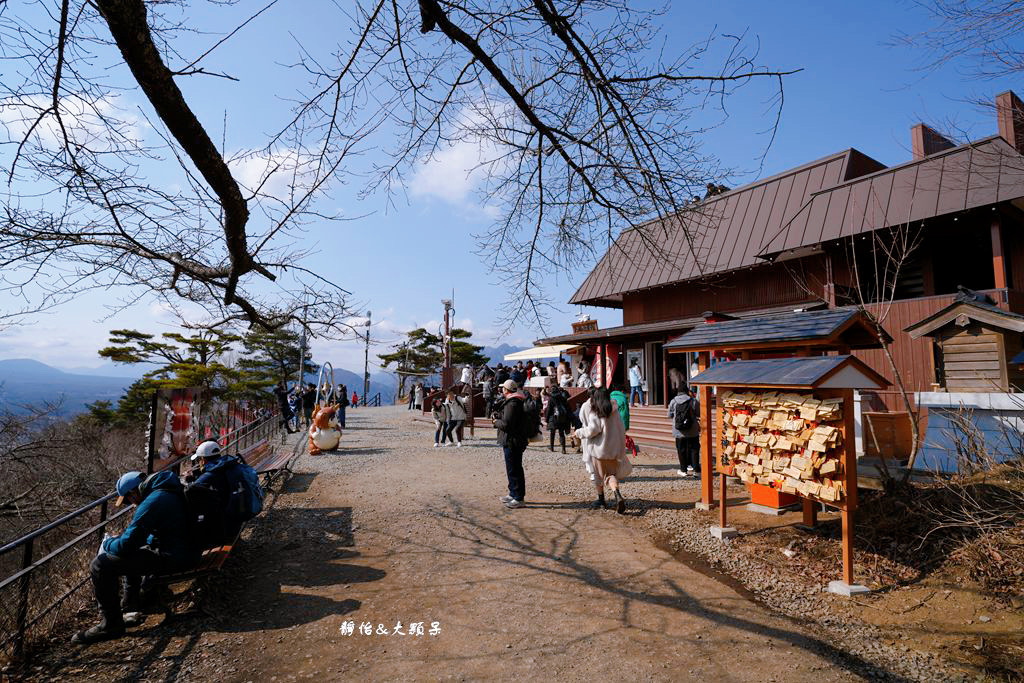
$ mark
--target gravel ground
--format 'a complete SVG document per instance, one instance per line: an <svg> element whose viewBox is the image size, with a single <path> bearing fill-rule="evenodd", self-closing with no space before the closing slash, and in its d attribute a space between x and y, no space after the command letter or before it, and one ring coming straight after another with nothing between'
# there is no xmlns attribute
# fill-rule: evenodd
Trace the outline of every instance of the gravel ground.
<svg viewBox="0 0 1024 683"><path fill-rule="evenodd" d="M279 681L304 679L389 680L495 679L590 680L597 676L631 680L695 679L736 681L961 680L966 676L906 647L885 643L871 627L854 620L838 599L744 555L707 535L711 516L692 510L698 483L677 478L671 459L642 455L622 489L628 500L626 515L587 509L594 495L579 458L532 447L526 454L527 508L507 511L496 499L506 491L502 457L487 429L460 448L431 449L432 429L400 408L354 409L339 453L298 457L292 477L251 530L204 598L209 617L139 627L123 640L79 651L57 643L42 656L32 677L42 679ZM375 624L385 630L438 621L437 635L346 635L346 622Z"/></svg>

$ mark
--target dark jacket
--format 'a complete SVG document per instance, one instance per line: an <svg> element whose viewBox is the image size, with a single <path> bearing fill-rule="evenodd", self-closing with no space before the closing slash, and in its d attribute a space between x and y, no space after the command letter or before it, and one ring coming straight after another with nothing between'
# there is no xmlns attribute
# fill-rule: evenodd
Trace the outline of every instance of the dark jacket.
<svg viewBox="0 0 1024 683"><path fill-rule="evenodd" d="M121 535L107 540L103 550L109 554L129 558L143 546L147 545L167 557L171 565L183 566L194 560L199 551L190 540L190 522L183 486L174 471L166 470L150 475L142 484L139 489L143 499L138 505L130 523Z"/></svg>
<svg viewBox="0 0 1024 683"><path fill-rule="evenodd" d="M516 393L504 400L501 416L495 420L495 426L498 431L497 438L499 445L517 448L525 448L529 442L526 433L526 422L522 396Z"/></svg>
<svg viewBox="0 0 1024 683"><path fill-rule="evenodd" d="M311 413L316 403L316 388L310 388L302 394L302 405L304 413Z"/></svg>
<svg viewBox="0 0 1024 683"><path fill-rule="evenodd" d="M291 408L288 401L288 397L289 393L287 388L275 387L273 391L277 399L279 407L282 413L287 414L291 414Z"/></svg>
<svg viewBox="0 0 1024 683"><path fill-rule="evenodd" d="M566 392L559 390L554 390L549 399L545 416L549 431L568 428L570 412L568 404L568 396ZM561 414L560 419L556 414L557 407L561 407Z"/></svg>
<svg viewBox="0 0 1024 683"><path fill-rule="evenodd" d="M499 386L510 378L509 372L505 368L501 368L497 373L495 379L495 385Z"/></svg>

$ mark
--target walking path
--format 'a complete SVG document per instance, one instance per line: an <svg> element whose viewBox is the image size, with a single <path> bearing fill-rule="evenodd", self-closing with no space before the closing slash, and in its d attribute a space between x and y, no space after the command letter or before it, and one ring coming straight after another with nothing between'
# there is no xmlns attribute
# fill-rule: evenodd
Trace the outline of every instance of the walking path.
<svg viewBox="0 0 1024 683"><path fill-rule="evenodd" d="M123 640L68 654L48 675L159 680L279 681L301 679L457 679L612 680L835 681L855 679L853 662L720 582L677 561L653 544L641 517L659 496L686 485L664 461L640 459L623 492L648 502L631 506L626 515L588 509L591 491L578 456L530 449L525 457L528 507L508 511L497 500L506 491L501 452L491 441L469 440L463 448L431 449L432 430L397 408L350 410L341 453L299 457L292 478L230 561L225 576L216 582L206 605L216 617L141 627ZM360 632L371 623L374 635Z"/></svg>

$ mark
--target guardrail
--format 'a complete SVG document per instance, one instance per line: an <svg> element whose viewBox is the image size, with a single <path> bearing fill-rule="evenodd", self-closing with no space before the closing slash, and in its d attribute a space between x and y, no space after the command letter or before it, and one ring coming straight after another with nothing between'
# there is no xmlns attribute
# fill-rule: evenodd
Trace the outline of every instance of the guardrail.
<svg viewBox="0 0 1024 683"><path fill-rule="evenodd" d="M381 395L379 392L368 400L364 400L360 405L362 407L381 407Z"/></svg>
<svg viewBox="0 0 1024 683"><path fill-rule="evenodd" d="M0 651L13 660L23 660L25 653L25 645L29 631L50 617L52 627L59 619L58 609L67 606L71 598L89 582L88 565L101 534L125 526L131 506L109 515L110 501L118 496L112 492L29 533L0 547L0 563L11 564L10 558L20 551L20 568L0 582ZM225 435L223 449L227 453L244 457L265 439L270 440L280 429L280 417L274 412L254 420ZM65 532L58 540L51 543L58 547L47 549L45 541L61 529ZM60 594L41 609L31 611L34 605L54 596ZM185 455L168 464L167 468L174 467L189 456ZM37 550L45 553L36 560ZM77 565L77 573L71 566Z"/></svg>

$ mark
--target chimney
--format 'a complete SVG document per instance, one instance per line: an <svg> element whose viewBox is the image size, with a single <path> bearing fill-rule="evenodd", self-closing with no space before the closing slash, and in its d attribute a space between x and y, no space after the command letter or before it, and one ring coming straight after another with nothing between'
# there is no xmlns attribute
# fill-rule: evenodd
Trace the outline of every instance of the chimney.
<svg viewBox="0 0 1024 683"><path fill-rule="evenodd" d="M996 96L995 103L997 115L999 135L1012 145L1019 152L1024 153L1024 104L1018 96L1012 91L1007 91Z"/></svg>
<svg viewBox="0 0 1024 683"><path fill-rule="evenodd" d="M957 146L951 141L938 132L923 123L919 123L911 128L912 154L914 160L919 160L938 152Z"/></svg>

